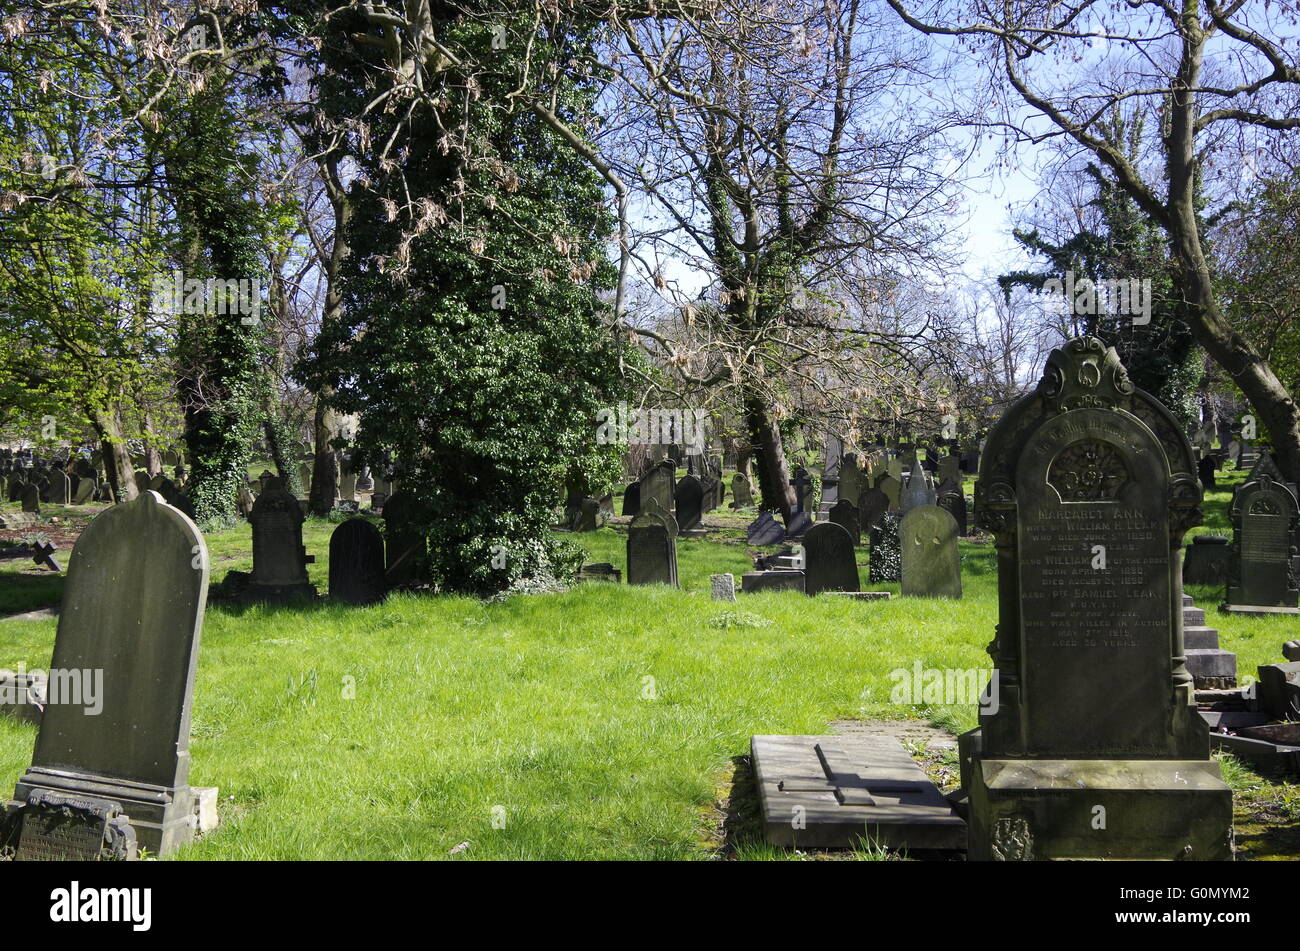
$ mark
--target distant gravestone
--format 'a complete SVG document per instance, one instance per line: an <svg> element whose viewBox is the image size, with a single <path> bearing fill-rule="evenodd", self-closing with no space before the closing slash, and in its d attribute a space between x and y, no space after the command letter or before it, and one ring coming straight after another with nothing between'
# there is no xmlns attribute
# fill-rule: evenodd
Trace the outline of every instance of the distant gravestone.
<svg viewBox="0 0 1300 951"><path fill-rule="evenodd" d="M329 595L331 599L354 605L364 605L382 601L386 595L384 539L378 528L366 518L354 517L343 522L331 534L329 549Z"/></svg>
<svg viewBox="0 0 1300 951"><path fill-rule="evenodd" d="M345 466L342 471L338 484L338 497L339 501L348 502L356 502L357 476L350 468Z"/></svg>
<svg viewBox="0 0 1300 951"><path fill-rule="evenodd" d="M732 492L733 498L732 507L737 509L754 505L751 485L747 477L741 473L735 473L732 480Z"/></svg>
<svg viewBox="0 0 1300 951"><path fill-rule="evenodd" d="M676 587L678 583L675 539L662 516L651 514L641 514L629 526L627 546L627 573L628 585L664 584Z"/></svg>
<svg viewBox="0 0 1300 951"><path fill-rule="evenodd" d="M640 492L640 507L644 511L649 501L654 500L664 512L672 512L675 504L674 492L675 486L675 466L670 460L653 467L641 481Z"/></svg>
<svg viewBox="0 0 1300 951"><path fill-rule="evenodd" d="M879 521L888 510L889 502L887 495L880 488L869 488L862 493L859 514L859 522L862 532L869 532Z"/></svg>
<svg viewBox="0 0 1300 951"><path fill-rule="evenodd" d="M253 571L245 596L255 600L281 601L304 597L315 598L317 589L309 582L306 566L309 562L302 541L302 526L304 517L297 499L283 487L282 480L272 477L254 503L251 514L253 546Z"/></svg>
<svg viewBox="0 0 1300 951"><path fill-rule="evenodd" d="M1293 488L1284 481L1270 454L1262 454L1246 481L1236 489L1228 514L1233 527L1234 537L1226 601L1230 608L1251 607L1296 608L1300 590L1297 567L1296 532L1300 508Z"/></svg>
<svg viewBox="0 0 1300 951"><path fill-rule="evenodd" d="M864 482L856 454L848 453L843 456L840 463L839 474L838 495L839 499L848 500L856 505L860 503L864 488Z"/></svg>
<svg viewBox="0 0 1300 951"><path fill-rule="evenodd" d="M786 524L785 533L789 539L801 539L813 524L811 517L806 511L796 511L791 515Z"/></svg>
<svg viewBox="0 0 1300 951"><path fill-rule="evenodd" d="M893 512L886 512L867 534L870 547L867 553L867 579L873 583L883 581L898 581L902 576L902 563L899 546L898 527L901 516Z"/></svg>
<svg viewBox="0 0 1300 951"><path fill-rule="evenodd" d="M1231 552L1230 541L1226 536L1210 535L1199 535L1192 538L1191 543L1185 548L1182 578L1184 584L1212 585L1221 586L1227 583L1231 570Z"/></svg>
<svg viewBox="0 0 1300 951"><path fill-rule="evenodd" d="M965 537L968 533L968 516L966 499L961 489L960 481L950 482L942 483L939 489L936 504L950 514L956 523L959 537Z"/></svg>
<svg viewBox="0 0 1300 951"><path fill-rule="evenodd" d="M191 839L193 832L193 795L188 783L191 700L209 575L208 553L196 525L149 491L133 501L104 510L81 534L71 554L51 666L51 670L95 674L99 699L95 705L47 702L30 767L17 783L13 805L48 803L62 796L75 797L80 811L127 815L140 846L164 856ZM59 850L57 842L38 829L39 843L28 842L29 848Z"/></svg>
<svg viewBox="0 0 1300 951"><path fill-rule="evenodd" d="M85 504L91 500L94 494L96 486L93 480L84 476L79 482L76 493L73 499L73 503L78 505Z"/></svg>
<svg viewBox="0 0 1300 951"><path fill-rule="evenodd" d="M903 488L900 503L901 508L904 514L916 507L935 504L937 497L935 490L930 482L928 474L916 463L914 458L914 467Z"/></svg>
<svg viewBox="0 0 1300 951"><path fill-rule="evenodd" d="M903 596L961 598L962 594L957 523L949 512L935 505L924 505L913 508L904 515L900 524L899 537L901 564L901 591Z"/></svg>
<svg viewBox="0 0 1300 951"><path fill-rule="evenodd" d="M821 522L810 527L802 540L805 581L804 588L806 594L814 595L824 591L860 591L860 585L853 540L846 529L833 522Z"/></svg>
<svg viewBox="0 0 1300 951"><path fill-rule="evenodd" d="M413 497L407 492L399 491L390 496L384 504L383 511L386 557L386 580L390 587L412 584L422 580L427 554L427 539L417 526L422 511Z"/></svg>
<svg viewBox="0 0 1300 951"><path fill-rule="evenodd" d="M21 501L23 492L27 484L21 476L16 473L9 477L8 484L7 501L12 502L17 502Z"/></svg>
<svg viewBox="0 0 1300 951"><path fill-rule="evenodd" d="M299 463L298 471L303 493L307 495L310 494L313 471L312 465L306 462Z"/></svg>
<svg viewBox="0 0 1300 951"><path fill-rule="evenodd" d="M59 469L54 469L50 474L50 491L49 500L51 504L58 504L65 505L69 503L71 496L70 481L66 473Z"/></svg>
<svg viewBox="0 0 1300 951"><path fill-rule="evenodd" d="M623 497L621 514L624 516L634 516L640 513L640 481L633 481L626 488Z"/></svg>
<svg viewBox="0 0 1300 951"><path fill-rule="evenodd" d="M901 485L898 479L888 474L879 479L876 487L885 494L888 501L887 512L896 512L900 511Z"/></svg>
<svg viewBox="0 0 1300 951"><path fill-rule="evenodd" d="M40 513L40 492L38 487L34 484L24 484L21 499L23 512L38 514Z"/></svg>
<svg viewBox="0 0 1300 951"><path fill-rule="evenodd" d="M1217 490L1216 471L1216 458L1212 455L1206 455L1197 462L1198 475L1204 491Z"/></svg>
<svg viewBox="0 0 1300 951"><path fill-rule="evenodd" d="M1141 859L1229 860L1232 856L1232 794L1210 754L1207 723L1196 711L1192 678L1185 663L1177 551L1187 529L1199 521L1201 494L1190 447L1176 418L1152 397L1132 386L1115 350L1096 338L1080 338L1052 352L1037 390L1012 405L988 438L977 487L976 510L981 526L993 534L999 555L1000 620L989 651L995 669L989 694L999 701L981 708L979 729L960 740L964 793L969 796L970 860Z"/></svg>
<svg viewBox="0 0 1300 951"><path fill-rule="evenodd" d="M578 504L576 519L573 524L573 531L584 533L597 531L601 519L599 501L591 497L583 497Z"/></svg>
<svg viewBox="0 0 1300 951"><path fill-rule="evenodd" d="M676 516L679 532L695 532L702 529L703 488L699 480L688 474L678 482L675 490L676 506Z"/></svg>
<svg viewBox="0 0 1300 951"><path fill-rule="evenodd" d="M790 481L790 485L795 489L796 501L796 513L811 513L815 506L815 486L806 469L801 466L797 466L793 477ZM791 530L787 525L787 533Z"/></svg>
<svg viewBox="0 0 1300 951"><path fill-rule="evenodd" d="M858 507L847 498L841 498L829 509L828 520L843 527L849 534L855 546L861 544L861 527Z"/></svg>
<svg viewBox="0 0 1300 951"><path fill-rule="evenodd" d="M759 513L758 517L747 527L747 543L756 546L763 546L781 544L786 540L786 533L784 527L773 516L770 512L765 511Z"/></svg>

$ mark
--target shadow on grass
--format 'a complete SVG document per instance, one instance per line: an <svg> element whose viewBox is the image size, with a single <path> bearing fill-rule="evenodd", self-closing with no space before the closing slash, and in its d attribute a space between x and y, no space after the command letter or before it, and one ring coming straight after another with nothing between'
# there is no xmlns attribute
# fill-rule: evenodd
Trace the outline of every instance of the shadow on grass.
<svg viewBox="0 0 1300 951"><path fill-rule="evenodd" d="M41 609L60 606L64 585L64 575L51 572L43 575L6 571L0 573L0 618Z"/></svg>

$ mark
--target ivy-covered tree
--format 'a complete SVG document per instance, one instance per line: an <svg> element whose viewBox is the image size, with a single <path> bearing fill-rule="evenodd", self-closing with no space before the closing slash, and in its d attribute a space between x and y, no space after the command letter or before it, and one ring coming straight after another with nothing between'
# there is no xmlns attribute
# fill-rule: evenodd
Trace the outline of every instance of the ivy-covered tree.
<svg viewBox="0 0 1300 951"><path fill-rule="evenodd" d="M579 154L533 111L513 105L509 95L520 87L522 40L495 48L493 26L448 16L437 24L440 38L494 66L471 77L451 67L436 75L440 84L391 111L365 112L367 104L401 84L400 72L389 68L383 29L347 9L327 19L316 108L328 123L349 125L353 175L347 196L352 209L343 238L349 253L340 268L342 306L299 369L301 377L315 392L328 392L337 411L360 414L356 452L373 465L394 460L401 489L418 501L430 543L428 579L444 589L484 594L573 572L581 552L555 542L548 530L563 480L576 464L595 486L613 481L617 447L596 445L594 415L621 395L612 339L602 327L600 292L614 287L616 275L605 254L612 226L599 177ZM552 51L557 69L531 62L548 79L551 107L579 129L590 115L596 90L564 72L562 60L591 41L582 32L544 29L538 44ZM532 20L508 27L531 33Z"/></svg>

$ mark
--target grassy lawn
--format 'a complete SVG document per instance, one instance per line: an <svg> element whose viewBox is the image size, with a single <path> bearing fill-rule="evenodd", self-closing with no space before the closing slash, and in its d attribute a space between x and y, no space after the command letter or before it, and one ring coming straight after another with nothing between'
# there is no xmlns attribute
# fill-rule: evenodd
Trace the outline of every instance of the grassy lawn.
<svg viewBox="0 0 1300 951"><path fill-rule="evenodd" d="M734 605L710 601L708 574L750 568L742 527L753 515L722 512L706 517L719 528L708 541L678 540L680 591L591 582L561 594L484 602L468 598L399 596L367 609L323 604L299 609L209 607L203 636L193 718L191 783L221 788L222 828L177 855L183 859L427 859L684 859L713 857L724 849L719 827L733 772L753 733L818 733L839 717L927 718L959 730L974 723L974 708L906 708L888 703L896 667L986 668L998 608L992 545L962 542L964 600L863 602L786 593L743 596ZM1286 622L1214 616L1226 647L1237 652L1242 673L1279 658ZM48 665L56 622L0 622L0 667ZM36 728L0 718L0 786L9 790L29 761ZM243 526L208 537L215 584L229 569L251 568L251 530ZM1294 788L1262 783L1246 769L1235 780L1254 816L1300 808ZM622 529L570 536L596 560L626 567ZM326 590L329 522L309 520L305 534L313 583ZM778 857L743 827L725 849L742 857ZM1207 607L1222 593L1194 592ZM0 592L17 577L5 567ZM18 610L41 606L32 593Z"/></svg>

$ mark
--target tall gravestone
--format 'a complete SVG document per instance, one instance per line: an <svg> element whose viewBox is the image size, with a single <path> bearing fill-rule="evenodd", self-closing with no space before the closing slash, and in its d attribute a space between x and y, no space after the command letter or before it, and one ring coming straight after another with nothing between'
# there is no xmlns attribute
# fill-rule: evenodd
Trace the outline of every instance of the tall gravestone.
<svg viewBox="0 0 1300 951"><path fill-rule="evenodd" d="M72 802L67 808L126 815L141 847L163 856L191 839L193 828L193 796L188 784L191 699L209 577L209 559L202 535L191 521L148 490L132 502L111 507L96 517L79 537L70 559L51 666L53 671L101 672L98 708L72 703L47 703L30 766L16 785L13 804L26 813L28 802ZM24 814L18 856L39 858L61 847L40 828L28 829ZM33 807L32 818L44 807Z"/></svg>
<svg viewBox="0 0 1300 951"><path fill-rule="evenodd" d="M361 605L382 601L386 595L384 539L379 530L367 518L355 517L342 522L331 534L329 549L329 598L350 604Z"/></svg>
<svg viewBox="0 0 1300 951"><path fill-rule="evenodd" d="M688 474L677 483L675 491L676 507L676 516L679 532L698 534L703 534L702 518L704 499L704 489L699 479Z"/></svg>
<svg viewBox="0 0 1300 951"><path fill-rule="evenodd" d="M1300 590L1298 578L1297 523L1300 512L1294 487L1284 481L1272 457L1264 452L1246 480L1236 489L1229 511L1233 532L1226 600L1229 611L1249 613L1252 608L1274 609L1258 613L1285 613L1296 609Z"/></svg>
<svg viewBox="0 0 1300 951"><path fill-rule="evenodd" d="M843 456L840 463L838 478L838 498L845 499L859 506L864 487L862 473L859 467L857 455L850 453Z"/></svg>
<svg viewBox="0 0 1300 951"><path fill-rule="evenodd" d="M34 514L39 514L40 510L40 491L37 485L31 483L23 484L21 499L22 507L22 511Z"/></svg>
<svg viewBox="0 0 1300 951"><path fill-rule="evenodd" d="M675 538L663 517L647 513L637 517L629 526L627 546L627 573L628 583L638 585L657 584L678 585Z"/></svg>
<svg viewBox="0 0 1300 951"><path fill-rule="evenodd" d="M303 514L296 498L283 487L282 480L273 477L266 479L266 486L253 505L251 513L253 548L253 571L245 595L252 600L282 601L305 597L314 599L317 589L309 582L306 565L310 562L302 542Z"/></svg>
<svg viewBox="0 0 1300 951"><path fill-rule="evenodd" d="M390 587L413 584L423 580L427 557L427 539L417 526L421 516L421 509L415 499L407 492L397 491L386 501L383 510L386 558L386 580Z"/></svg>
<svg viewBox="0 0 1300 951"><path fill-rule="evenodd" d="M806 594L815 595L823 591L860 591L860 585L853 540L842 526L833 522L820 522L809 528L802 541L805 582L804 589Z"/></svg>
<svg viewBox="0 0 1300 951"><path fill-rule="evenodd" d="M667 460L652 467L641 481L640 492L640 506L642 510L646 509L647 503L653 500L665 512L672 512L675 504L674 492L675 488L675 464Z"/></svg>
<svg viewBox="0 0 1300 951"><path fill-rule="evenodd" d="M942 597L959 599L962 595L957 523L949 512L935 505L920 505L911 509L903 516L899 528L899 540L902 595L908 597Z"/></svg>
<svg viewBox="0 0 1300 951"><path fill-rule="evenodd" d="M1230 859L1233 798L1209 752L1207 723L1198 715L1184 655L1179 551L1185 530L1200 521L1200 493L1191 449L1177 420L1151 396L1133 387L1115 351L1096 338L1081 338L1052 352L1037 390L1008 409L987 441L977 488L977 518L994 537L998 557L1000 616L990 653L995 670L989 696L998 699L980 710L980 727L960 738L962 785L969 799L970 859Z"/></svg>

